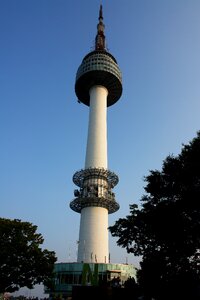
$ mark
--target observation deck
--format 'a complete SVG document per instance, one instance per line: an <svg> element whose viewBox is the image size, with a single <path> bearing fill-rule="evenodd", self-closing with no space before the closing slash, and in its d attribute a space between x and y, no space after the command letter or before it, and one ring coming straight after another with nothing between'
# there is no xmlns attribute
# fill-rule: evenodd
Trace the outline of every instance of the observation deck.
<svg viewBox="0 0 200 300"><path fill-rule="evenodd" d="M95 50L86 55L78 69L76 76L75 91L78 98L81 102L89 106L90 104L90 100L89 91L92 86L99 85L103 86L108 89L107 106L110 106L117 102L121 96L122 92L122 79L121 72L118 66L116 59L108 52L104 50Z"/></svg>

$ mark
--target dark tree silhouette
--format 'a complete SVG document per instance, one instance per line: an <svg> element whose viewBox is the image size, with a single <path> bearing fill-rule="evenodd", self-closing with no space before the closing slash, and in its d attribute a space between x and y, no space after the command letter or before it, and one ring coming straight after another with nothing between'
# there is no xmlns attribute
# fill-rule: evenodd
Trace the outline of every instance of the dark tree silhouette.
<svg viewBox="0 0 200 300"><path fill-rule="evenodd" d="M149 176L145 177L146 185L145 189L146 193L141 200L141 209L136 205L130 205L130 214L124 218L119 219L114 225L109 228L112 235L118 237L117 244L126 248L129 253L142 256L141 268L138 272L138 280L147 295L155 297L157 299L200 299L200 295L197 297L200 280L200 132L198 132L196 137L187 145L183 145L181 153L175 157L171 155L164 160L161 172L157 170L151 171Z"/></svg>
<svg viewBox="0 0 200 300"><path fill-rule="evenodd" d="M42 250L40 247L44 240L41 234L36 233L37 227L28 222L23 222L17 219L13 220L0 218L0 293L7 292L13 292L24 286L32 288L34 284L41 283L48 284L50 278L51 278L54 266L56 260L55 253L46 249Z"/></svg>

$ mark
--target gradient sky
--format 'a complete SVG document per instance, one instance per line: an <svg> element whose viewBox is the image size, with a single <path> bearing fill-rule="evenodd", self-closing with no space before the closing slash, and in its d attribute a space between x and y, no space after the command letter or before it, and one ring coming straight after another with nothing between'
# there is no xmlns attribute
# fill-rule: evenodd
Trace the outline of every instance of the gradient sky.
<svg viewBox="0 0 200 300"><path fill-rule="evenodd" d="M15 218L35 224L45 240L44 247L55 251L59 262L76 261L76 255L80 215L69 209L69 203L73 198L73 191L76 187L72 181L73 173L84 167L89 110L87 106L78 103L74 90L75 77L77 69L83 58L94 46L100 0L0 0L0 185L0 216L6 218ZM109 224L113 225L116 220L129 214L129 204L138 203L144 192L144 176L148 175L151 169L161 169L163 160L170 154L179 155L183 144L189 143L195 136L200 127L200 0L193 0L102 0L107 45L110 52L115 56L121 69L123 78L123 95L117 103L108 109L108 153L109 169L119 175L120 181L114 190L117 200L120 204L120 210L109 217ZM121 263L129 262L137 265L138 259L126 254L125 250L118 247L114 238L110 237L110 247L111 261Z"/></svg>

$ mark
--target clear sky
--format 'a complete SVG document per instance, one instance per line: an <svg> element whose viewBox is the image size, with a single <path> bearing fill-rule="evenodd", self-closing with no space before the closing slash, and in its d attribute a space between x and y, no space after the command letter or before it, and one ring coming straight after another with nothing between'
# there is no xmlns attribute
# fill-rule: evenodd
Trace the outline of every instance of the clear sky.
<svg viewBox="0 0 200 300"><path fill-rule="evenodd" d="M93 48L97 25L100 0L0 0L0 217L15 218L35 224L45 240L44 247L55 251L59 262L76 261L76 255L80 215L69 209L69 202L74 198L73 191L76 187L72 181L73 173L84 167L89 109L86 105L78 104L74 90L75 77L77 69L83 58ZM120 181L114 190L117 200L120 204L120 210L109 217L109 224L113 225L116 220L129 214L129 204L138 203L144 192L144 176L148 175L151 169L161 169L163 160L170 154L176 155L180 153L182 145L193 139L200 128L200 0L102 0L107 45L109 50L115 57L121 69L123 78L123 95L117 103L108 109L108 153L109 169L119 175ZM138 259L126 254L125 250L118 247L114 238L110 237L110 246L111 262L127 262L137 264Z"/></svg>

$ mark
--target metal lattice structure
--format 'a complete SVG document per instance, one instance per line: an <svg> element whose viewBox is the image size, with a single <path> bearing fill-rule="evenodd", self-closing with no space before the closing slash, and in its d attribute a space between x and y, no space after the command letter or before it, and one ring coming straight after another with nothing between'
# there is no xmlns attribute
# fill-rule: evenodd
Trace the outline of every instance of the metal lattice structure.
<svg viewBox="0 0 200 300"><path fill-rule="evenodd" d="M107 209L109 214L116 212L119 208L119 204L115 201L115 199L110 200L110 199L101 198L95 197L97 198L92 198L86 197L88 198L76 198L70 202L70 208L73 210L78 213L81 213L82 208L94 206L97 207L102 207Z"/></svg>
<svg viewBox="0 0 200 300"><path fill-rule="evenodd" d="M103 207L107 209L109 214L115 212L119 209L119 205L115 199L115 195L112 191L112 189L118 183L119 179L117 175L109 170L102 168L89 168L87 169L83 169L75 173L73 177L73 181L80 189L74 190L74 194L76 198L70 202L70 208L76 212L81 213L82 208L93 206L99 207Z"/></svg>
<svg viewBox="0 0 200 300"><path fill-rule="evenodd" d="M82 187L83 187L83 183L85 179L95 177L104 179L108 181L109 186L113 187L112 188L118 184L119 180L118 176L113 172L109 170L102 168L89 168L87 169L83 169L79 171L76 172L73 176L73 181L77 186Z"/></svg>

